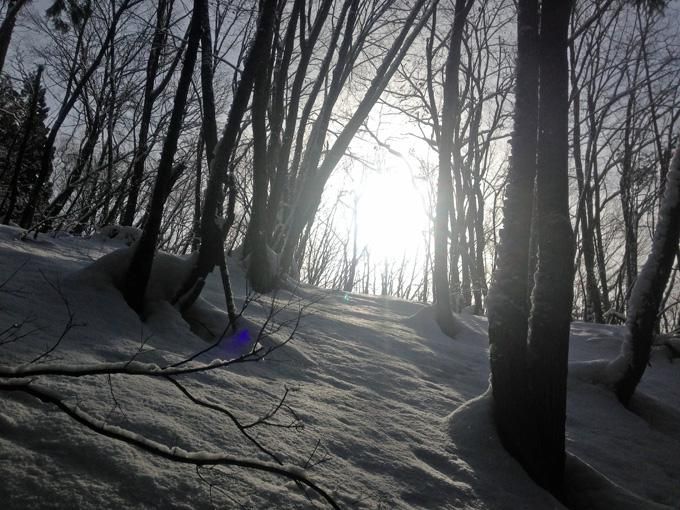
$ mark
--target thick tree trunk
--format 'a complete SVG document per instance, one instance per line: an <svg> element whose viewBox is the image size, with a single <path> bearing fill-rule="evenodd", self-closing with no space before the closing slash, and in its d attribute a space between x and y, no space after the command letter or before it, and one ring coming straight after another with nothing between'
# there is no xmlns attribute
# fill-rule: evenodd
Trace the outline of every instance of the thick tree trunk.
<svg viewBox="0 0 680 510"><path fill-rule="evenodd" d="M531 453L532 457L527 469L534 479L543 487L558 497L563 495L565 452L566 390L571 310L573 294L573 238L569 210L568 161L569 152L568 135L568 87L569 83L567 49L570 2L543 2L541 12L539 63L539 118L537 164L537 219L538 265L532 297L528 343L530 366L531 412L535 427Z"/></svg>
<svg viewBox="0 0 680 510"><path fill-rule="evenodd" d="M529 384L528 379L527 341L529 309L528 303L530 248L534 185L536 166L538 104L538 0L521 0L518 4L517 24L518 52L516 68L516 92L512 149L503 208L503 227L500 233L497 263L487 301L489 324L490 358L495 421L502 441L506 449L524 465L527 458L528 442L532 434L527 413Z"/></svg>
<svg viewBox="0 0 680 510"><path fill-rule="evenodd" d="M277 269L270 257L266 211L268 191L267 132L267 112L270 88L268 71L270 67L271 43L275 19L275 2L265 2L261 14L258 30L265 33L265 43L257 48L257 53L254 57L258 63L254 78L252 108L253 152L253 197L250 222L245 242L245 254L250 257L248 268L248 278L255 292L265 293L271 291L276 283Z"/></svg>
<svg viewBox="0 0 680 510"><path fill-rule="evenodd" d="M521 0L518 5L518 47L517 86L513 151L504 206L505 227L502 232L498 267L489 300L489 331L495 416L502 441L511 454L516 457L535 481L558 497L563 495L567 360L573 277L573 243L568 204L568 81L567 38L570 2L543 3L540 8L536 0ZM529 286L530 250L533 237L539 250L529 315L526 296ZM532 191L536 196L535 210L532 214Z"/></svg>

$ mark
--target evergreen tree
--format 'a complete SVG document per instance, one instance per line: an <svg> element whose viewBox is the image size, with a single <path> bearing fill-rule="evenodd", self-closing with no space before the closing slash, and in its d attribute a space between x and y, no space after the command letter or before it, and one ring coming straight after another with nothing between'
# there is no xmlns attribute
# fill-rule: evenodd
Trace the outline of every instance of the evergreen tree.
<svg viewBox="0 0 680 510"><path fill-rule="evenodd" d="M3 223L17 222L29 198L30 190L39 172L40 160L48 130L45 124L48 113L45 97L45 89L40 84L42 70L39 68L34 75L24 79L21 90L17 93L5 79L0 85L0 190L2 198L0 205L0 217ZM49 198L52 186L47 185L39 197L37 208L42 209Z"/></svg>

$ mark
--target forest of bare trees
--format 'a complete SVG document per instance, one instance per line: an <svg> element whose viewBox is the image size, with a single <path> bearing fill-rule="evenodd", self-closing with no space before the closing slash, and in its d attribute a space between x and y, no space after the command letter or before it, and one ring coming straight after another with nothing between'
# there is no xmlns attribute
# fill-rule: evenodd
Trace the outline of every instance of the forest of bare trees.
<svg viewBox="0 0 680 510"><path fill-rule="evenodd" d="M676 2L445 0L58 0L50 2L3 0L0 30L0 215L3 224L21 226L25 234L89 236L112 224L138 229L121 291L130 307L144 316L144 297L156 251L195 255L195 265L172 303L186 309L197 298L209 273L218 268L225 286L225 305L235 321L226 257L242 262L252 289L263 294L299 281L348 293L381 294L433 304L438 325L454 339L459 329L458 312L488 315L497 424L505 445L540 484L559 496L563 474L568 335L570 320L628 325L630 333L614 389L626 405L644 371L654 338L680 334L680 301L678 233L678 135L680 131L680 44ZM358 197L352 191L352 167L371 171L370 159L383 155L408 159L412 178L427 191L424 203L414 198L412 215L426 215L428 227L409 243L419 249L380 258L359 237ZM388 116L389 137L374 129L377 115ZM555 411L537 416L536 407ZM398 131L400 148L390 139Z"/></svg>

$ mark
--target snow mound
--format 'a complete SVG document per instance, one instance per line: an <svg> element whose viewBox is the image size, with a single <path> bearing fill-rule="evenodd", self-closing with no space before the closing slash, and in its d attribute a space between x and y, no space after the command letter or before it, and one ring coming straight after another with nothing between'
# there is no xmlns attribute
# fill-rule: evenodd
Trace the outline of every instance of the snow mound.
<svg viewBox="0 0 680 510"><path fill-rule="evenodd" d="M116 243L59 236L20 241L18 229L0 228L0 341L0 366L109 366L156 367L151 375L35 376L35 384L102 422L178 452L213 452L275 464L271 455L323 486L344 509L468 509L473 510L563 508L550 496L535 486L500 444L493 425L488 387L488 343L485 319L463 314L461 335L453 340L440 332L428 308L418 303L350 293L331 293L303 287L259 297L248 294L241 265L229 262L238 310L248 302L237 330L227 330L220 276L210 274L199 300L183 315L168 303L193 260L160 254L154 264L149 319L144 323L128 308L115 286L127 266L129 247L111 252ZM281 508L324 508L322 498L277 477L251 470L180 465L88 430L51 405L21 392L0 391L0 495L5 509L41 508ZM633 401L632 410L624 409L594 375L620 351L622 328L573 323L567 435L567 449L581 461L571 472L575 478L599 484L574 491L618 507L621 487L626 498L649 508L680 508L680 420L680 366L658 351L640 386L641 398ZM258 360L175 377L177 381L200 405L158 372L195 355L186 367L246 355L261 346ZM70 315L73 323L59 342ZM247 427L245 436L232 419ZM43 359L29 362L52 348Z"/></svg>
<svg viewBox="0 0 680 510"><path fill-rule="evenodd" d="M136 227L119 225L108 225L101 227L93 237L96 240L119 242L129 246L141 238L142 230Z"/></svg>
<svg viewBox="0 0 680 510"><path fill-rule="evenodd" d="M162 301L171 302L189 275L197 258L197 251L188 257L181 257L163 252L158 252L154 259L145 298L147 303ZM102 257L72 276L73 280L92 280L102 285L113 284L117 289L121 287L124 278L132 256L134 248L130 247L116 250Z"/></svg>

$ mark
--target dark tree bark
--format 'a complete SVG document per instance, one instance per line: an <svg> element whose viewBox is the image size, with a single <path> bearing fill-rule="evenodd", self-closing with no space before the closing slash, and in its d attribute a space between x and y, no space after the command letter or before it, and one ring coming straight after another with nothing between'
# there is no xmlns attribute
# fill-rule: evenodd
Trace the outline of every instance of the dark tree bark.
<svg viewBox="0 0 680 510"><path fill-rule="evenodd" d="M160 92L154 89L163 47L165 43L173 5L173 1L159 0L156 12L156 23L146 67L142 112L139 122L140 126L136 151L126 205L120 221L121 225L132 225L137 211L137 204L145 167L145 163L149 149L148 144L148 139L154 103Z"/></svg>
<svg viewBox="0 0 680 510"><path fill-rule="evenodd" d="M203 130L201 130L197 143L196 148L195 177L194 190L194 218L193 223L192 252L197 251L200 247L201 206L202 202L201 198L202 190L203 163L204 153L205 139Z"/></svg>
<svg viewBox="0 0 680 510"><path fill-rule="evenodd" d="M9 0L7 4L7 9L3 21L0 25L0 73L3 73L4 65L16 22L17 17L22 8L28 3L28 0Z"/></svg>
<svg viewBox="0 0 680 510"><path fill-rule="evenodd" d="M123 284L122 292L129 306L139 313L143 312L146 289L150 275L163 214L164 205L171 188L173 177L174 160L178 141L182 128L185 108L201 37L201 16L204 5L202 0L194 0L187 46L174 100L172 112L159 162L158 171L147 219L140 239L134 250Z"/></svg>
<svg viewBox="0 0 680 510"><path fill-rule="evenodd" d="M495 418L503 444L519 461L537 483L559 497L563 495L567 360L573 277L573 241L568 206L568 83L567 38L570 2L544 2L540 7L535 0L521 0L518 4L518 49L515 127L504 209L505 224L501 236L498 265L489 299L489 329ZM526 299L529 282L532 219L538 254L530 313ZM532 197L534 188L536 217L532 218Z"/></svg>
<svg viewBox="0 0 680 510"><path fill-rule="evenodd" d="M523 0L518 3L517 23L518 51L516 70L514 129L512 137L512 150L503 206L503 227L500 233L497 263L487 301L489 324L491 379L496 424L505 448L521 462L525 461L530 432L526 413L528 396L527 361L527 342L529 307L528 299L529 283L530 245L534 185L536 166L538 104L538 0Z"/></svg>
<svg viewBox="0 0 680 510"><path fill-rule="evenodd" d="M257 30L264 33L264 43L253 49L255 53L254 58L258 63L255 73L253 87L252 112L253 147L253 198L250 221L245 243L245 254L250 257L248 265L248 278L254 290L260 293L265 293L274 289L277 268L273 266L270 260L270 249L268 243L266 208L268 192L269 170L267 158L267 114L270 90L269 75L272 38L276 16L275 2L264 2Z"/></svg>
<svg viewBox="0 0 680 510"><path fill-rule="evenodd" d="M565 452L566 390L571 310L573 294L573 238L569 210L568 161L569 154L568 129L569 116L568 89L569 82L567 53L570 1L544 2L541 9L539 64L539 114L536 187L537 195L537 218L538 264L532 296L528 339L530 367L531 413L536 425L531 462L527 469L540 485L559 497L563 495Z"/></svg>
<svg viewBox="0 0 680 510"><path fill-rule="evenodd" d="M245 59L241 75L220 141L215 144L216 136L216 127L214 113L214 99L212 91L212 68L206 64L212 59L207 40L202 47L202 86L204 110L204 130L209 162L209 174L201 217L200 235L201 241L196 264L175 299L177 301L207 277L212 270L224 261L224 230L218 217L218 211L223 198L222 190L226 179L229 186L230 194L235 194L233 171L227 170L235 149L241 124L247 109L261 55L268 53L271 30L262 30L263 23L274 23L263 18L263 13L274 11L276 1L266 0L258 20L258 29ZM226 223L227 228L233 223L233 211L234 201L232 196L229 200ZM208 16L204 15L202 24L203 30L210 30Z"/></svg>

